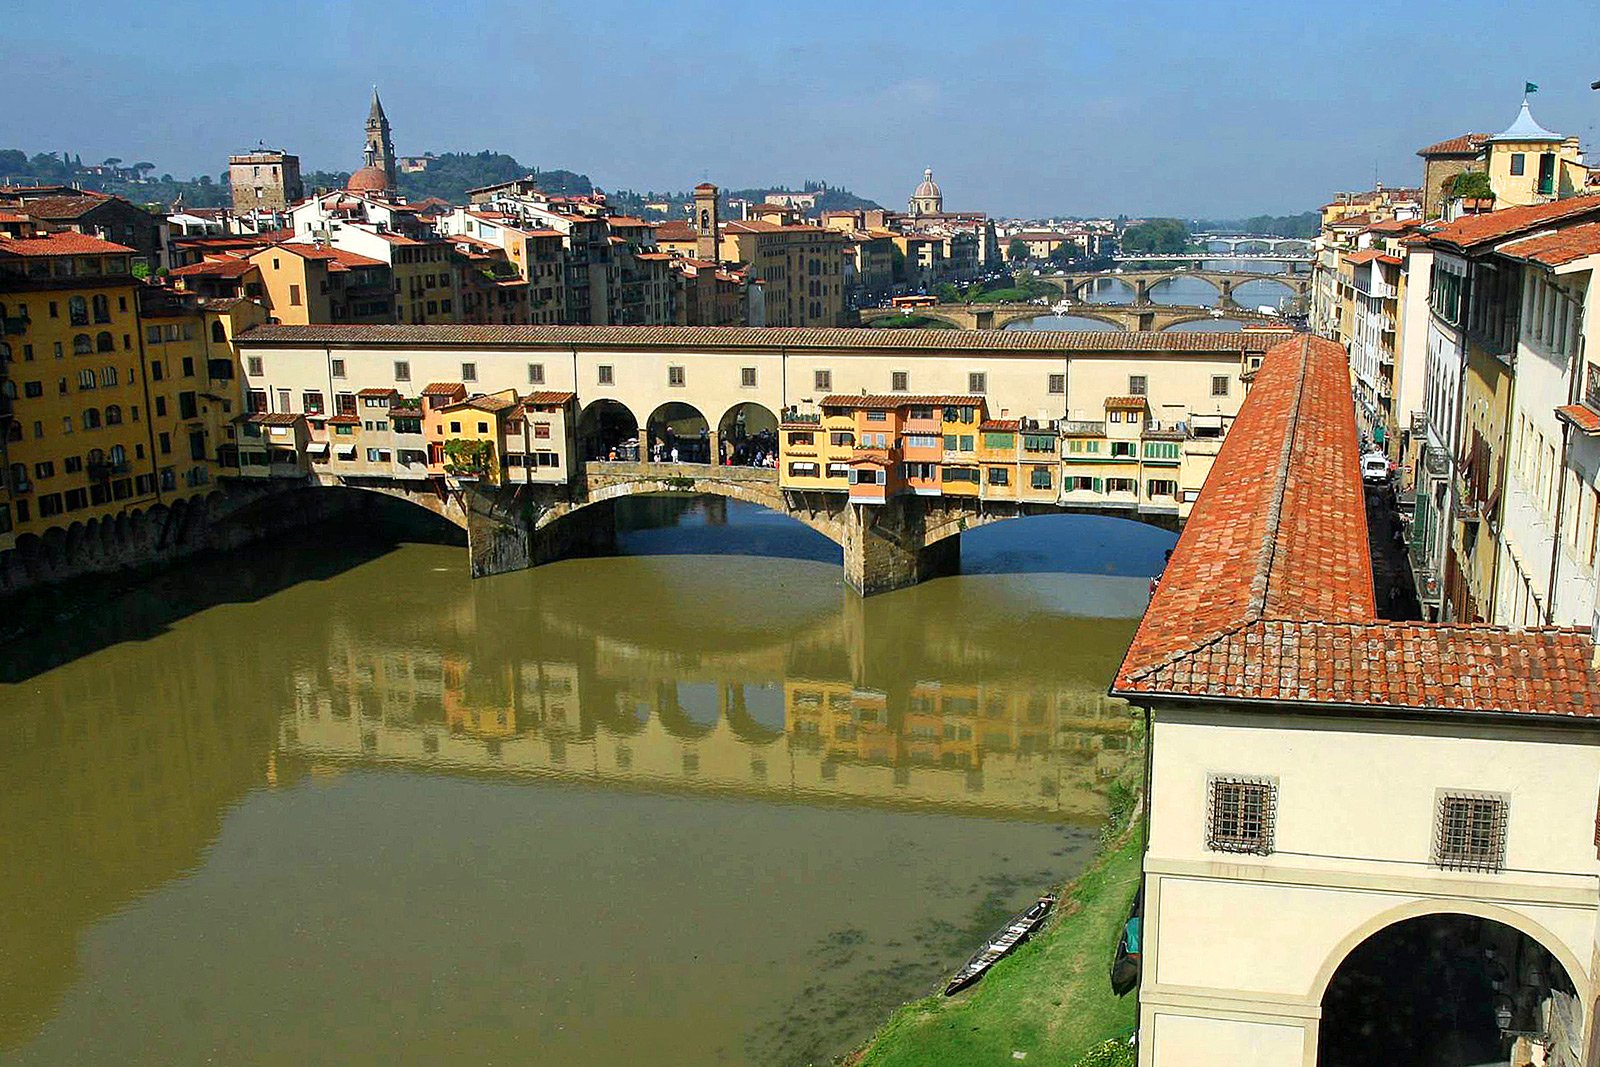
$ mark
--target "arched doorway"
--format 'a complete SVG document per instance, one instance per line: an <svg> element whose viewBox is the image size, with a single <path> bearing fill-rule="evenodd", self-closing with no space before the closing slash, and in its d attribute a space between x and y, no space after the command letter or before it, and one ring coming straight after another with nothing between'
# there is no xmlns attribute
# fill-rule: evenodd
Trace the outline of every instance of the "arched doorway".
<svg viewBox="0 0 1600 1067"><path fill-rule="evenodd" d="M774 414L763 405L751 401L735 405L724 414L718 425L718 463L746 466L757 465L776 466L778 420Z"/></svg>
<svg viewBox="0 0 1600 1067"><path fill-rule="evenodd" d="M635 416L626 406L616 400L603 399L592 402L584 409L579 420L578 436L581 453L585 460L601 460L614 459L628 461L639 461L639 427Z"/></svg>
<svg viewBox="0 0 1600 1067"><path fill-rule="evenodd" d="M1540 942L1512 926L1482 916L1448 913L1407 918L1379 930L1351 950L1335 971L1323 995L1318 1054L1318 1067L1355 1067L1377 1063L1407 1064L1413 1067L1468 1067L1581 1062L1582 1009L1568 970Z"/></svg>
<svg viewBox="0 0 1600 1067"><path fill-rule="evenodd" d="M651 459L658 462L711 463L710 427L705 417L691 405L679 402L670 402L659 406L650 417L647 424Z"/></svg>

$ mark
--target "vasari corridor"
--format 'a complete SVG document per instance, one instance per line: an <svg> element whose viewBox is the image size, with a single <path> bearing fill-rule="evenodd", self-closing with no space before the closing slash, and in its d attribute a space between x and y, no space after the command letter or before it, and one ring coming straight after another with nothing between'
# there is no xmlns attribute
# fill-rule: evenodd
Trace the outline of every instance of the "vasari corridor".
<svg viewBox="0 0 1600 1067"><path fill-rule="evenodd" d="M899 1L794 5L375 0L260 5L76 0L6 13L0 131L0 1067L1600 1067L1600 13L1594 0L1397 0L1383 5Z"/></svg>

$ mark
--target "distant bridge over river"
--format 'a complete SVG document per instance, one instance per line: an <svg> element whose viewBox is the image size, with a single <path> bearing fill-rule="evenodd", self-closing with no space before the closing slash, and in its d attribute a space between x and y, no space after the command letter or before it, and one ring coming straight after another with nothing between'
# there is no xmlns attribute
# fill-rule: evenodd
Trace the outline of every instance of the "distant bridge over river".
<svg viewBox="0 0 1600 1067"><path fill-rule="evenodd" d="M965 330L999 330L1013 323L1057 315L1064 315L1093 320L1127 331L1159 332L1187 323L1212 321L1220 317L1252 324L1280 324L1282 319L1239 308L1230 302L1214 308L1155 304L1148 301L1148 285L1138 290L1142 300L1132 306L1072 300L1064 304L1001 303L945 304L914 308L864 308L860 313L862 325L868 325L903 316L935 320Z"/></svg>

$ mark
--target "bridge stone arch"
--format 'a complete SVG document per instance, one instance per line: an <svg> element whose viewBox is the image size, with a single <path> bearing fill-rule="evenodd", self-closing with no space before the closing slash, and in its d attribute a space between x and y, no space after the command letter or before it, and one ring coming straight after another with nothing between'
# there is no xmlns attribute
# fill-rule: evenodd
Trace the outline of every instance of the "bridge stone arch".
<svg viewBox="0 0 1600 1067"><path fill-rule="evenodd" d="M1219 305L1228 300L1236 283L1210 272L1192 271L1176 271L1142 276L1143 287L1153 303L1157 287L1181 280L1192 280L1204 283L1216 292L1215 300Z"/></svg>
<svg viewBox="0 0 1600 1067"><path fill-rule="evenodd" d="M984 508L946 504L941 514L931 516L924 528L924 541L930 546L958 536L962 533L997 523L1035 517L1088 514L1121 519L1176 533L1182 523L1176 514L1143 513L1133 508L1101 507L1073 507L1069 512L1054 504L1020 502L997 509L992 505Z"/></svg>
<svg viewBox="0 0 1600 1067"><path fill-rule="evenodd" d="M1189 323L1202 322L1222 322L1226 321L1237 322L1242 325L1254 321L1261 321L1261 316L1254 313L1238 314L1225 311L1219 315L1212 315L1208 313L1196 313L1177 316L1162 323L1156 332L1164 332Z"/></svg>

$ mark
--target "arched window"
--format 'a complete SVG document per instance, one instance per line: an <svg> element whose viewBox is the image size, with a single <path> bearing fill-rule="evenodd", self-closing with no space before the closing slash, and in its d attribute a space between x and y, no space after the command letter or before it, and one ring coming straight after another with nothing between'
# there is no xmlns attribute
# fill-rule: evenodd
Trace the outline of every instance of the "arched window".
<svg viewBox="0 0 1600 1067"><path fill-rule="evenodd" d="M73 340L73 348L74 354L90 354L93 350L93 340L86 334L76 334Z"/></svg>
<svg viewBox="0 0 1600 1067"><path fill-rule="evenodd" d="M119 405L112 404L107 406L104 413L104 421L107 426L118 425L123 422L123 418L122 411Z"/></svg>
<svg viewBox="0 0 1600 1067"><path fill-rule="evenodd" d="M110 318L108 298L102 294L97 294L92 299L93 314L95 323L110 323Z"/></svg>
<svg viewBox="0 0 1600 1067"><path fill-rule="evenodd" d="M101 418L99 410L91 407L86 409L83 413L82 420L84 429L87 430L98 428L101 424Z"/></svg>
<svg viewBox="0 0 1600 1067"><path fill-rule="evenodd" d="M120 466L126 463L126 451L123 445L118 444L113 446L110 450L109 456L110 462L113 466Z"/></svg>
<svg viewBox="0 0 1600 1067"><path fill-rule="evenodd" d="M220 320L212 322L211 335L211 339L214 343L225 344L227 341L226 332Z"/></svg>
<svg viewBox="0 0 1600 1067"><path fill-rule="evenodd" d="M101 352L111 352L115 350L115 346L113 337L111 333L106 331L102 331L97 334L95 341L96 351Z"/></svg>
<svg viewBox="0 0 1600 1067"><path fill-rule="evenodd" d="M88 325L88 312L87 303L82 296L72 296L69 301L69 316L71 325Z"/></svg>

